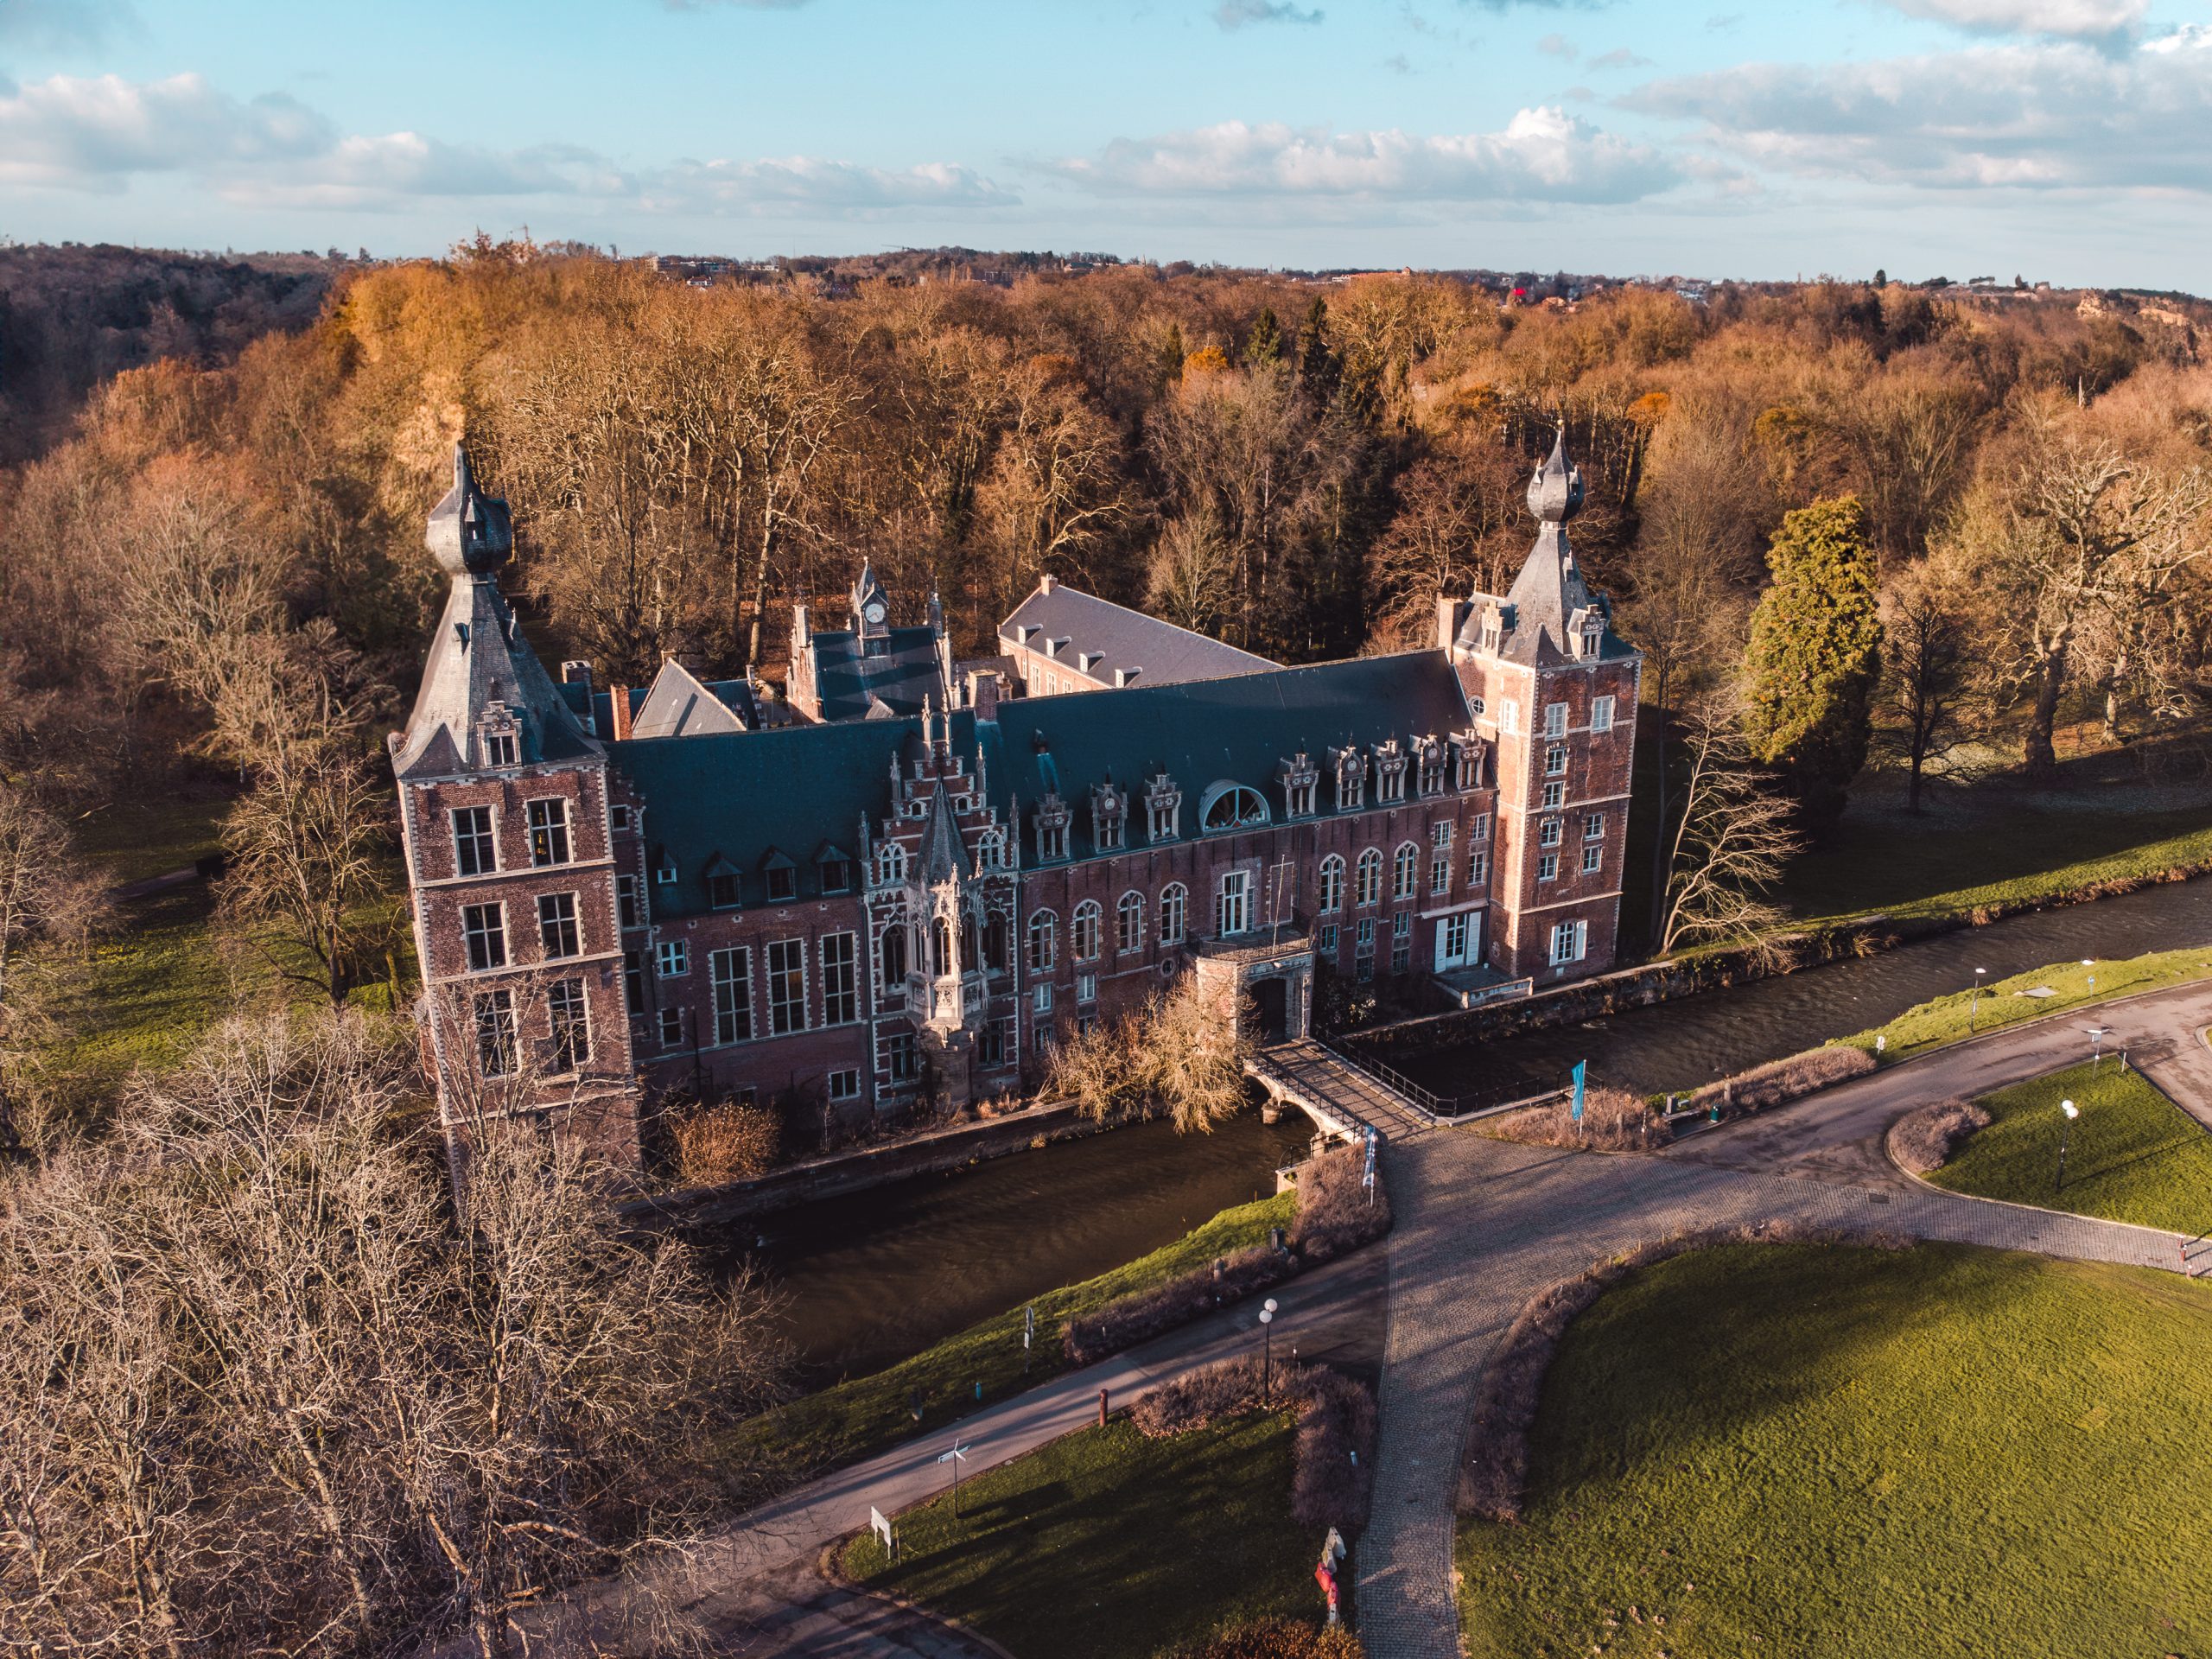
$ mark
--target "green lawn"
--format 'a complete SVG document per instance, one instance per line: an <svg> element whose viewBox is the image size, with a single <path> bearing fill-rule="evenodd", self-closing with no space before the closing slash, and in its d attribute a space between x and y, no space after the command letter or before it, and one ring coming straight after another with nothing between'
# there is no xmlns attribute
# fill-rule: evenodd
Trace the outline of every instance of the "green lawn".
<svg viewBox="0 0 2212 1659"><path fill-rule="evenodd" d="M1467 1651L1480 1659L1605 1653L1611 1659L1736 1659L1738 1656L2152 1659L2212 1651L2212 1585L2202 1541L2212 1533L2212 1451L2194 1380L2212 1370L2212 1291L2170 1274L1944 1246L1895 1251L1759 1244L1701 1251L1636 1274L1572 1326L1543 1388L1523 1524L1461 1523L1459 1552Z"/></svg>
<svg viewBox="0 0 2212 1659"><path fill-rule="evenodd" d="M1791 861L1782 894L1797 925L1879 912L1902 919L1971 912L1980 906L2032 902L2106 881L2212 860L2212 825L2202 805L2137 810L2087 791L2040 806L2022 792L2008 790L1962 790L1940 794L1936 809L1917 818L1887 801L1856 804L1824 843Z"/></svg>
<svg viewBox="0 0 2212 1659"><path fill-rule="evenodd" d="M1967 990L1920 1003L1886 1024L1840 1039L1874 1052L1878 1034L1887 1039L1880 1056L1885 1065L1984 1032L2050 1015L2075 1007L2142 993L2212 976L2212 944L2083 965L2079 961L2053 964L1988 984L1977 999ZM2054 995L2037 998L2023 993L2047 987Z"/></svg>
<svg viewBox="0 0 2212 1659"><path fill-rule="evenodd" d="M872 1535L848 1545L843 1565L851 1576L961 1620L1025 1659L1143 1659L1236 1622L1262 1618L1318 1619L1321 1598L1311 1575L1321 1544L1290 1524L1294 1414L1280 1410L1154 1441L1123 1421L1078 1432L962 1484L960 1519L944 1497L898 1518L901 1560L891 1566Z"/></svg>
<svg viewBox="0 0 2212 1659"><path fill-rule="evenodd" d="M1982 1096L1993 1122L1966 1141L1953 1160L1928 1178L1953 1191L2168 1230L2194 1236L2212 1231L2212 1136L2149 1082L2107 1058L2093 1071L2087 1063ZM2073 1123L2063 1189L2056 1185L2065 1099L2072 1099L2082 1116Z"/></svg>
<svg viewBox="0 0 2212 1659"><path fill-rule="evenodd" d="M1290 1226L1296 1216L1297 1194L1292 1192L1224 1211L1185 1236L1109 1272L1036 1297L1036 1340L1024 1359L1022 1309L1018 1307L976 1325L881 1372L842 1382L797 1401L739 1429L748 1450L766 1454L796 1473L809 1473L858 1459L1004 1399L1068 1369L1058 1334L1064 1320L1192 1270L1222 1255L1267 1241L1271 1226ZM918 1389L925 1403L920 1425L911 1415L909 1396Z"/></svg>

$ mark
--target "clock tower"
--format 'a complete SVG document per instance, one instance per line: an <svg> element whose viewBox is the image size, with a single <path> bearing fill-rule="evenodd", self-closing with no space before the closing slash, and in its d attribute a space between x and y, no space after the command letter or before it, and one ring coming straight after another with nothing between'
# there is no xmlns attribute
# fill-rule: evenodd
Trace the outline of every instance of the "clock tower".
<svg viewBox="0 0 2212 1659"><path fill-rule="evenodd" d="M888 650L890 636L887 595L866 560L850 594L852 630L860 642L863 657L882 656Z"/></svg>

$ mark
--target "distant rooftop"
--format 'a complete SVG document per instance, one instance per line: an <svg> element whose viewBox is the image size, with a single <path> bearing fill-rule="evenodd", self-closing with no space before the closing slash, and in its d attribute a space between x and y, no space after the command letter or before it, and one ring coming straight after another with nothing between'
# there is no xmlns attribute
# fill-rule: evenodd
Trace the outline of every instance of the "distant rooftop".
<svg viewBox="0 0 2212 1659"><path fill-rule="evenodd" d="M999 627L1002 647L1052 655L1074 673L1111 685L1118 670L1145 686L1212 679L1274 669L1278 664L1148 615L1046 579ZM1067 643L1048 653L1047 643L1060 640Z"/></svg>

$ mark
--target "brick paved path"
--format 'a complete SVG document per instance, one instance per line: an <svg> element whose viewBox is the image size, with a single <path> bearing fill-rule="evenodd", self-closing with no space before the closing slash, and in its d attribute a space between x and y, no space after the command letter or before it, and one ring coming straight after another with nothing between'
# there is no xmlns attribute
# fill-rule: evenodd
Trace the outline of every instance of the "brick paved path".
<svg viewBox="0 0 2212 1659"><path fill-rule="evenodd" d="M1869 1226L1914 1236L2175 1270L2186 1260L2176 1235L1953 1197L1897 1175L1872 1159L1778 1161L1787 1175L1730 1164L1722 1147L1730 1129L1690 1144L1694 1156L1602 1155L1510 1145L1459 1130L1440 1130L1388 1149L1386 1168L1399 1220L1389 1243L1391 1302L1373 1516L1357 1548L1359 1630L1371 1659L1454 1659L1461 1652L1452 1585L1453 1505L1459 1455L1478 1377L1518 1309L1541 1288L1627 1249L1683 1231L1784 1219L1819 1225ZM1907 1064L1786 1109L1878 1127L1916 1101L1943 1098L1970 1077L1974 1092L2047 1070L2054 1062L2049 1031L2033 1027ZM2202 987L2135 1001L2129 1015L2145 1023L2197 1018L2210 994ZM1832 1170L1863 1169L1864 1179L1840 1179ZM1745 1144L1761 1145L1762 1129L1744 1135Z"/></svg>

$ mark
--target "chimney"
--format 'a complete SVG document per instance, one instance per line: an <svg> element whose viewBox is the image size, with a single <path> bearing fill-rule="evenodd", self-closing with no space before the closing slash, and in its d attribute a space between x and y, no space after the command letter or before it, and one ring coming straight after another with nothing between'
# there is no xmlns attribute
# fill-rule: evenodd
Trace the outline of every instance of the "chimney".
<svg viewBox="0 0 2212 1659"><path fill-rule="evenodd" d="M1446 594L1440 594L1437 599L1437 649L1449 652L1454 644L1467 612L1471 607L1469 601L1456 600Z"/></svg>
<svg viewBox="0 0 2212 1659"><path fill-rule="evenodd" d="M995 721L1001 689L1001 677L995 671L973 672L969 678L969 697L976 719L980 721Z"/></svg>
<svg viewBox="0 0 2212 1659"><path fill-rule="evenodd" d="M570 659L561 664L561 677L563 683L580 683L588 686L592 683L592 665L588 660Z"/></svg>
<svg viewBox="0 0 2212 1659"><path fill-rule="evenodd" d="M796 602L792 607L793 626L792 649L794 656L806 649L810 638L806 604Z"/></svg>
<svg viewBox="0 0 2212 1659"><path fill-rule="evenodd" d="M1039 583L1039 593L1050 594L1056 590L1058 584L1057 577L1048 573L1040 576Z"/></svg>
<svg viewBox="0 0 2212 1659"><path fill-rule="evenodd" d="M611 714L613 741L628 741L632 732L632 714L630 700L630 688L626 685L616 684L610 687Z"/></svg>

